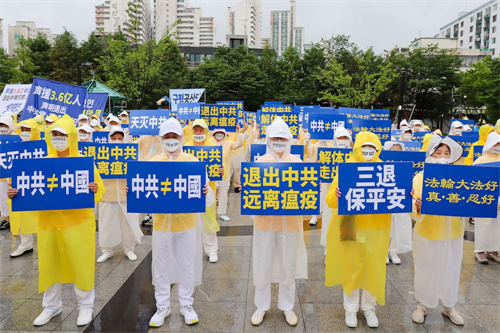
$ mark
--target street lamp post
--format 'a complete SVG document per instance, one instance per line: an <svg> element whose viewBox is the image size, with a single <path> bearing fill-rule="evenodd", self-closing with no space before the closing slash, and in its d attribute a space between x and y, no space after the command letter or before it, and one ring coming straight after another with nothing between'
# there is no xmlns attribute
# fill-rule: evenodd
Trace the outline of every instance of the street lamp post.
<svg viewBox="0 0 500 333"><path fill-rule="evenodd" d="M406 71L404 70L401 71L400 88L400 95L398 111L397 121L397 125L398 127L401 122L401 121L403 110L404 97L405 81Z"/></svg>
<svg viewBox="0 0 500 333"><path fill-rule="evenodd" d="M78 78L77 83L79 87L82 83L81 68L84 66L91 66L94 64L91 62L87 62L79 64L78 69Z"/></svg>

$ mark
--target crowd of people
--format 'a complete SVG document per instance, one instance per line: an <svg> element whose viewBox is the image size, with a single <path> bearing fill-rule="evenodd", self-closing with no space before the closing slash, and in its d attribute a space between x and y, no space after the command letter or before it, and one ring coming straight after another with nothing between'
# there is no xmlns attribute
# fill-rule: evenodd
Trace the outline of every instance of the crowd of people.
<svg viewBox="0 0 500 333"><path fill-rule="evenodd" d="M241 163L250 159L250 148L253 143L266 144L266 154L257 159L256 163L287 163L302 162L301 158L290 153L292 145L304 145L304 161L317 162L319 147L353 149L347 162L370 163L381 162L380 155L383 150L405 150L405 142L411 142L414 132L426 132L421 150L425 152L425 163L473 165L500 161L500 119L495 125L487 124L478 127L479 139L474 145L483 145L482 156L474 161L471 153L463 159L463 149L451 136L443 136L439 130L432 132L421 120L403 121L399 124L400 136L383 144L375 133L360 132L354 138L350 129L337 127L331 140L312 140L304 128L295 139L282 117L277 117L267 129L265 138L261 138L259 125L253 120L238 127L235 133L228 133L223 129L211 129L201 118L183 125L176 118L170 118L161 125L157 135L143 135L135 141L123 124L129 124L128 113L124 111L118 116L108 115L102 125L98 117L78 116L78 128L70 116L27 119L17 123L14 115L5 114L0 117L0 135L18 134L22 141L40 140L44 131L49 158L79 157L78 142L93 142L93 133L107 130L109 143L138 143L138 160L162 162L199 161L195 156L183 153L183 146L221 146L223 151L222 182L208 180L203 192L206 197L205 213L152 214L152 281L154 285L157 310L150 321L150 327L160 327L171 312L171 285L179 284L180 311L187 326L200 321L193 307L193 289L202 283L203 251L211 264L218 261L217 233L220 229L219 224L231 221L227 215L228 193L232 184L236 193L241 190ZM260 325L271 306L271 283L279 283L277 307L283 312L286 322L293 327L299 320L294 312L296 279L307 279L307 253L303 232L303 222L308 220L313 227L322 218L321 243L325 252L325 286L342 285L346 326L357 327L357 313L360 308L369 327L379 327L375 306L385 304L386 264L402 264L398 254L413 251L415 276L414 283L416 306L411 319L416 323L423 323L428 310L443 304L442 313L456 325L464 325L464 319L456 309L463 250L464 223L471 217L432 216L421 213L423 176L421 171L413 178L413 212L409 214L338 215L338 203L341 196L337 177L330 183L321 183L321 207L319 216L253 216L253 282L255 286L254 302L256 309L250 320L253 325ZM62 283L73 283L79 309L77 325L86 325L93 319L95 265L104 263L114 255L114 248L122 246L126 257L132 261L138 260L134 250L144 236L139 225L146 215L127 212L127 179L102 179L94 167L94 182L88 185L95 198L95 208L42 211L12 212L10 200L19 193L9 179L0 180L0 209L4 221L0 228L9 228L13 235L19 235L19 245L10 257L14 259L33 252L33 234L37 234L39 274L39 292L43 292L43 311L34 321L35 326L43 326L62 311ZM475 218L475 257L479 263L500 262L500 219ZM465 131L475 130L454 120L448 135L459 136ZM97 259L95 254L96 220L98 220L98 243L102 253Z"/></svg>

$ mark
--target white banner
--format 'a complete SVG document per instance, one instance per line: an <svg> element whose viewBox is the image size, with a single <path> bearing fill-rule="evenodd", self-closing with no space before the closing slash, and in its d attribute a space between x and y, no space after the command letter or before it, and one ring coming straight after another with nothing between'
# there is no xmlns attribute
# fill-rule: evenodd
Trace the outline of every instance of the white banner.
<svg viewBox="0 0 500 333"><path fill-rule="evenodd" d="M172 111L177 112L178 104L183 103L195 103L199 101L205 90L203 87L199 89L172 89L169 91L170 95L170 106Z"/></svg>
<svg viewBox="0 0 500 333"><path fill-rule="evenodd" d="M0 97L0 115L4 114L4 113L9 111L13 113L13 114L17 114L23 110L29 95L31 88L31 84L7 84L4 89Z"/></svg>

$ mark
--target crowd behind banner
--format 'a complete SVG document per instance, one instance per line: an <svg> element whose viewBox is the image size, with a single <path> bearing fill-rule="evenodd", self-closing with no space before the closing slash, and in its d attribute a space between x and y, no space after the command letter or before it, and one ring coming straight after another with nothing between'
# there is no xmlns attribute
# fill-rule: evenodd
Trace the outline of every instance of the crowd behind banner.
<svg viewBox="0 0 500 333"><path fill-rule="evenodd" d="M34 321L34 326L42 326L60 313L62 305L62 283L73 283L79 309L77 325L86 325L93 319L95 262L101 265L114 256L116 247L120 245L129 261L138 260L134 250L144 236L139 225L151 228L153 240L153 277L157 310L149 322L152 327L162 326L170 313L170 290L173 283L179 284L180 311L187 325L196 324L200 319L193 307L195 286L202 284L203 252L211 264L218 261L218 232L220 223L228 223L228 194L231 188L241 196L240 213L253 218L253 282L255 286L255 311L251 319L252 325L260 325L271 306L271 283L279 282L278 306L289 325L296 326L295 303L296 279L307 279L307 252L304 241L303 223L308 222L313 227L322 219L321 242L325 255L325 286L342 285L346 326L356 328L360 308L369 327L379 327L375 306L385 304L386 264L402 264L398 254L413 251L415 276L414 283L416 307L411 319L416 323L423 323L428 310L443 302L442 312L456 325L464 325L464 319L456 309L463 252L464 227L475 223L475 258L480 264L500 263L500 220L499 216L500 172L500 122L479 126L454 119L446 137L438 130L433 132L420 119L391 124L389 111L287 105L280 102L267 102L256 112L244 111L244 101L224 101L208 104L191 101L176 104L176 110L142 110L122 111L118 116L89 111L94 102L76 87L62 87L39 78L33 85L19 123L16 114L6 112L0 118L0 209L4 221L0 227L19 237L19 246L11 254L12 260L33 252L33 235L37 233L39 276L39 292L43 292L43 311ZM96 260L95 246L96 219L99 231L98 244L102 252ZM60 115L62 106L68 111Z"/></svg>

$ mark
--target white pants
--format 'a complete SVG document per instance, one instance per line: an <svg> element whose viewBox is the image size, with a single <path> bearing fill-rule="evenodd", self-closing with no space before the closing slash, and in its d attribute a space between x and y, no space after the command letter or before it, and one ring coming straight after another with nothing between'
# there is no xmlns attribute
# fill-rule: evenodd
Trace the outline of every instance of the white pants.
<svg viewBox="0 0 500 333"><path fill-rule="evenodd" d="M204 232L203 233L203 247L206 254L207 255L213 254L217 254L218 250L218 246L217 233L212 233L208 234Z"/></svg>
<svg viewBox="0 0 500 333"><path fill-rule="evenodd" d="M500 250L500 217L495 218L475 218L475 253L480 252L489 251L491 252Z"/></svg>
<svg viewBox="0 0 500 333"><path fill-rule="evenodd" d="M7 200L8 182L6 181L0 181L0 212L2 217L9 217L9 209L7 204Z"/></svg>
<svg viewBox="0 0 500 333"><path fill-rule="evenodd" d="M295 283L291 286L287 286L281 282L279 283L278 304L278 309L285 311L292 311L294 306L295 296L295 290L296 288ZM261 289L255 288L255 294L254 303L257 308L257 312L265 312L270 309L271 301L271 283L266 287Z"/></svg>
<svg viewBox="0 0 500 333"><path fill-rule="evenodd" d="M50 286L44 293L42 306L46 309L53 311L59 310L62 306L62 283L57 283ZM95 292L93 288L89 291L82 290L78 288L74 284L74 288L77 299L77 304L79 308L94 308Z"/></svg>
<svg viewBox="0 0 500 333"><path fill-rule="evenodd" d="M360 307L360 288L352 291L350 296L343 292L343 301L345 310L349 312L358 312ZM367 311L376 307L376 297L366 290L363 290L361 300L361 311Z"/></svg>
<svg viewBox="0 0 500 333"><path fill-rule="evenodd" d="M100 204L99 235L99 244L102 249L103 253L113 254L113 247L122 244L125 253L135 250L136 244L140 243L141 238L143 235L139 225L139 219L138 214L126 213L126 204L118 203L101 202Z"/></svg>
<svg viewBox="0 0 500 333"><path fill-rule="evenodd" d="M217 196L218 204L217 211L219 215L226 215L227 211L228 197L229 186L217 186Z"/></svg>
<svg viewBox="0 0 500 333"><path fill-rule="evenodd" d="M19 236L20 235L21 242L18 248L18 249L27 250L33 248L33 243L34 239L33 238L33 234L21 234L20 232Z"/></svg>
<svg viewBox="0 0 500 333"><path fill-rule="evenodd" d="M398 245L397 241L395 237L392 237L390 240L389 249L389 253L393 255L397 255L398 253Z"/></svg>

